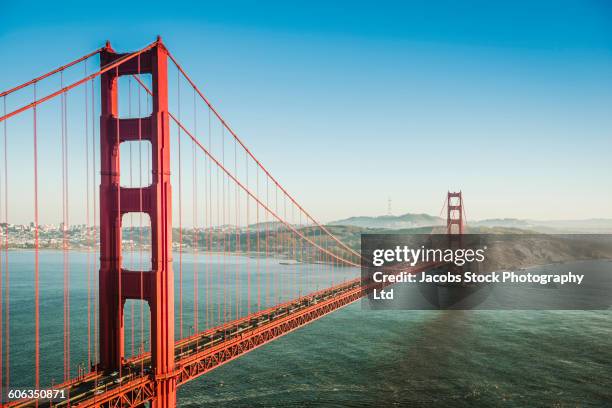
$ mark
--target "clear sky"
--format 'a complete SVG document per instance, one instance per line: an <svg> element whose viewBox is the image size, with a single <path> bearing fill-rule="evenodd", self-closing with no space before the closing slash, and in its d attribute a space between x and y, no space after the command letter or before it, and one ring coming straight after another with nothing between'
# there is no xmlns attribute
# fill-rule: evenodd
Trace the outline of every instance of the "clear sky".
<svg viewBox="0 0 612 408"><path fill-rule="evenodd" d="M135 50L160 36L258 157L310 212L325 221L357 215L380 215L386 213L388 196L392 197L393 213L416 212L439 213L446 190L463 189L469 219L508 217L551 219L612 217L612 4L604 0L480 1L323 1L133 2L20 2L3 0L0 5L0 91L99 47L109 38L116 50Z"/></svg>

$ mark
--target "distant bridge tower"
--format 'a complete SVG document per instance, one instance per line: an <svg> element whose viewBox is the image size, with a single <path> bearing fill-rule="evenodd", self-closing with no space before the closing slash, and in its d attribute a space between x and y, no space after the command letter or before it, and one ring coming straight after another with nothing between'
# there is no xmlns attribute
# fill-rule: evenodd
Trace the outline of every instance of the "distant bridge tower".
<svg viewBox="0 0 612 408"><path fill-rule="evenodd" d="M124 360L124 307L127 299L142 299L148 302L151 319L151 360L154 385L153 408L173 408L176 403L176 384L174 354L174 283L171 252L172 240L170 166L170 140L168 107L167 50L159 39L150 49L101 75L101 106L100 129L101 152L100 219L100 255L101 263L99 279L100 309L99 315L100 337L100 368L107 370L120 370ZM122 267L122 215L135 212L144 212L150 217L151 239L151 271L130 271ZM149 117L119 119L118 100L118 76L150 74L152 78L152 112ZM120 144L127 141L150 142L152 151L152 185L129 188L120 186ZM99 56L102 67L127 55L116 53L108 43Z"/></svg>
<svg viewBox="0 0 612 408"><path fill-rule="evenodd" d="M462 235L464 231L463 209L463 205L462 192L450 192L450 190L447 194L447 234L458 234Z"/></svg>

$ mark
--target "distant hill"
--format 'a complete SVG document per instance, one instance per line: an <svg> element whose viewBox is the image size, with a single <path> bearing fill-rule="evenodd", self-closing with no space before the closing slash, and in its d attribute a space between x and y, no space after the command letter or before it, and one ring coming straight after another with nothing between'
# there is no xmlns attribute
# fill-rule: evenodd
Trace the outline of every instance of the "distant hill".
<svg viewBox="0 0 612 408"><path fill-rule="evenodd" d="M488 219L468 222L470 227L498 227L528 229L534 231L545 233L612 233L612 219L601 219L567 220L534 220L524 219L504 218L502 219Z"/></svg>
<svg viewBox="0 0 612 408"><path fill-rule="evenodd" d="M488 219L476 221L469 221L469 226L480 227L493 227L516 228L529 228L534 226L526 220L511 218L496 218L494 219Z"/></svg>
<svg viewBox="0 0 612 408"><path fill-rule="evenodd" d="M544 233L612 233L612 219L599 218L579 220L540 220L509 218L496 218L473 221L469 219L467 226L473 230L483 227L487 228L518 229ZM445 219L427 214L416 214L408 213L398 216L388 215L372 217L366 216L356 216L332 222L328 225L345 226L352 226L370 229L385 229L394 230L438 226L445 225Z"/></svg>
<svg viewBox="0 0 612 408"><path fill-rule="evenodd" d="M417 214L407 213L399 216L389 215L379 216L375 217L363 216L352 217L328 223L330 225L347 225L365 228L403 229L443 225L445 221L442 218L425 214Z"/></svg>

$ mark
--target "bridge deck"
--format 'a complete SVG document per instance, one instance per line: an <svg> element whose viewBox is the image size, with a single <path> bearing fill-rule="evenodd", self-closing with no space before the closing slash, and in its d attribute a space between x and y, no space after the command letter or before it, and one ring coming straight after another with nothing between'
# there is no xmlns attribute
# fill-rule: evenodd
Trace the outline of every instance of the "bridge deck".
<svg viewBox="0 0 612 408"><path fill-rule="evenodd" d="M364 292L359 278L311 294L202 332L177 342L175 348L177 386L197 377L256 348L344 306L360 298ZM151 371L149 354L145 354L141 357L129 360L123 366L120 374L116 372L93 373L58 387L66 389L69 398L54 403L38 400L38 406L35 400L16 401L9 404L10 407L58 407L69 406L87 407L94 406L111 407L119 405L123 407L135 407L153 398L155 381Z"/></svg>
<svg viewBox="0 0 612 408"><path fill-rule="evenodd" d="M177 387L210 371L254 349L359 299L375 287L391 286L391 283L363 286L360 277L343 283L241 318L176 342L175 347L175 358ZM56 387L67 391L68 398L54 403L42 400L23 400L10 403L9 407L120 407L124 408L137 407L155 397L155 378L151 371L149 353L125 362L120 373L116 372L92 373ZM441 263L427 263L404 269L398 269L397 273L420 273L438 267Z"/></svg>

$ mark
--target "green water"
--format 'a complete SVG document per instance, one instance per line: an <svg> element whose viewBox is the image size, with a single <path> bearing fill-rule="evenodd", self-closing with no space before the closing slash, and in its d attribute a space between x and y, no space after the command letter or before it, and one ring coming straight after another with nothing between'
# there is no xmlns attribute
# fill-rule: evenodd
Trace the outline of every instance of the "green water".
<svg viewBox="0 0 612 408"><path fill-rule="evenodd" d="M196 271L198 284L198 330L202 330L264 308L296 298L300 295L328 287L359 276L356 268L333 268L328 265L287 265L276 259L259 259L240 256L225 256L221 254L178 254L173 254L175 281L175 337L179 339L193 334L196 326L194 318L194 284ZM35 383L34 268L34 251L8 251L10 286L10 325L9 359L11 388L32 388ZM47 385L62 382L64 377L64 257L62 251L44 250L39 255L40 299L40 385ZM93 364L96 352L95 329L96 313L95 298L97 275L94 263L95 255L84 252L69 252L67 260L67 272L70 277L69 299L70 307L70 368L72 377L88 366L88 359ZM125 307L125 349L127 357L138 353L142 349L149 351L149 309L145 302L127 300ZM124 267L139 271L150 254L124 253ZM6 382L6 341L3 345L4 385ZM182 281L182 308L179 298ZM1 261L4 271L4 252ZM143 325L145 335L141 336ZM6 302L6 289L3 296Z"/></svg>
<svg viewBox="0 0 612 408"><path fill-rule="evenodd" d="M179 392L179 404L184 407L389 406L484 407L492 406L519 407L612 406L612 312L563 311L547 312L519 311L366 311L356 303L254 351L182 387ZM31 386L33 370L31 252L11 252L11 385L24 387ZM41 363L43 382L62 378L63 327L62 322L62 252L41 252ZM87 292L86 254L71 255L71 353L72 371L87 358ZM209 262L211 277L223 273L222 259L185 256L183 264L184 284L184 332L190 328L193 263ZM252 274L255 266L253 259L235 258L224 260L228 271L238 271L239 283L244 286L247 267ZM296 268L270 261L269 273L285 275L285 289L295 278ZM311 267L311 279L302 283L313 289L326 286L329 276ZM341 269L335 271L336 282L355 276L356 270ZM126 350L130 350L130 311L127 307ZM246 308L245 290L241 285L240 308ZM200 327L214 321L206 321L200 306ZM199 287L201 302L205 287L201 277ZM209 304L211 316L220 310ZM140 321L138 304L134 321ZM219 289L212 278L209 286ZM137 334L134 342L141 344Z"/></svg>
<svg viewBox="0 0 612 408"><path fill-rule="evenodd" d="M180 390L179 399L185 407L228 406L236 407L269 406L432 406L443 407L500 406L515 407L612 406L612 314L607 312L415 311L362 311L358 303L348 307L214 371L201 380L190 383Z"/></svg>

